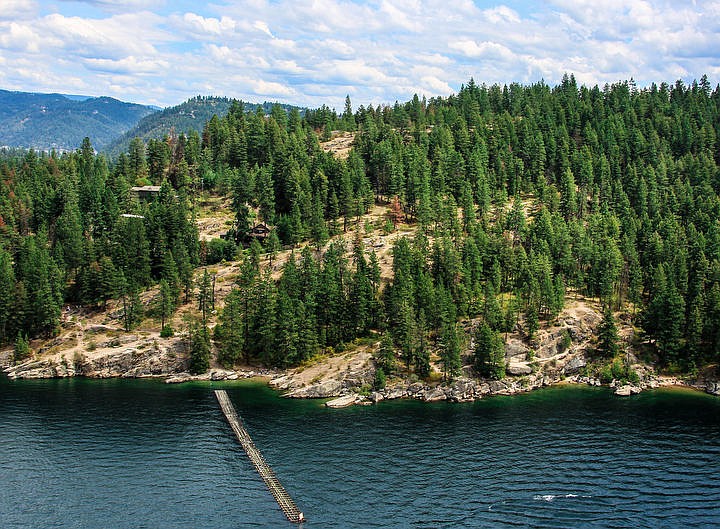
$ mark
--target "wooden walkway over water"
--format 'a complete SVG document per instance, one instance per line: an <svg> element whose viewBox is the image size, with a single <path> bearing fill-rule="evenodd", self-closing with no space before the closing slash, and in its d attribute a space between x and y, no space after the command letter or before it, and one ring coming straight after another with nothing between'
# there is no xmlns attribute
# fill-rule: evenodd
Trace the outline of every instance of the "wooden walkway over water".
<svg viewBox="0 0 720 529"><path fill-rule="evenodd" d="M260 451L258 450L244 426L225 390L215 390L215 394L221 408L227 420L250 460L263 480L289 521L297 523L304 521L304 516L282 485L271 468L264 459Z"/></svg>

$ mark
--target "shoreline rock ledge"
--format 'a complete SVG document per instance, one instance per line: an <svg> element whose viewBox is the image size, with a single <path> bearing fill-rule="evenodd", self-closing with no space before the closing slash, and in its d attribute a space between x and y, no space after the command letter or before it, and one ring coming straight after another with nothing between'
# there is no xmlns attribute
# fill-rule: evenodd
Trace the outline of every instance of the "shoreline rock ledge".
<svg viewBox="0 0 720 529"><path fill-rule="evenodd" d="M638 394L643 390L641 388L633 385L623 385L617 387L614 392L615 395L620 396L628 396Z"/></svg>

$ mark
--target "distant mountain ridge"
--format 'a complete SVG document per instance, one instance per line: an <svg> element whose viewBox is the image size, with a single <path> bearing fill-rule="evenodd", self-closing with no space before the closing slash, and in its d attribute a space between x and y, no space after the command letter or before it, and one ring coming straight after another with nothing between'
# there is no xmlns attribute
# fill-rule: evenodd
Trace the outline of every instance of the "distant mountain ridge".
<svg viewBox="0 0 720 529"><path fill-rule="evenodd" d="M42 150L73 150L80 146L84 137L90 137L95 148L101 150L120 135L134 126L142 118L157 111L153 107L132 103L123 102L110 97L92 97L57 94L45 94L0 90L0 146L31 148Z"/></svg>
<svg viewBox="0 0 720 529"><path fill-rule="evenodd" d="M172 131L187 134L193 130L201 132L213 115L225 116L236 100L228 97L196 96L178 105L162 109L155 107L120 101L110 97L94 97L79 95L31 93L0 90L0 147L33 148L39 150L73 150L79 148L84 138L89 137L94 148L113 157L127 151L131 140L138 136L146 142L150 139L161 139ZM275 103L263 102L262 104L244 103L245 111L253 111L260 107L268 115ZM296 107L302 115L306 109L285 104L279 104L287 112Z"/></svg>

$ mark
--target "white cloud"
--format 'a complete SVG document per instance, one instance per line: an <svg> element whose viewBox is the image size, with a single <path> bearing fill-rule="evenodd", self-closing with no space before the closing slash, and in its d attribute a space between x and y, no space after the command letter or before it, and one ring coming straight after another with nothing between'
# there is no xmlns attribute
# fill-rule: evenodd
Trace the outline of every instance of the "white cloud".
<svg viewBox="0 0 720 529"><path fill-rule="evenodd" d="M434 94L438 94L446 96L454 92L453 88L446 82L434 76L424 76L420 79L424 89L419 91L422 93L426 93L429 92Z"/></svg>
<svg viewBox="0 0 720 529"><path fill-rule="evenodd" d="M84 59L84 63L88 69L102 72L128 74L129 75L138 74L136 75L155 74L162 72L167 72L169 65L168 61L148 59L139 59L133 56L129 56L119 60L88 58Z"/></svg>
<svg viewBox="0 0 720 529"><path fill-rule="evenodd" d="M191 35L202 37L209 37L220 36L230 32L234 31L238 24L234 19L224 16L220 18L204 17L194 13L186 13L181 17L177 15L170 16L170 22L174 27Z"/></svg>
<svg viewBox="0 0 720 529"><path fill-rule="evenodd" d="M9 50L26 51L32 53L36 53L40 51L43 40L40 34L32 29L29 25L12 22L9 24L0 24L3 31L0 35L0 46Z"/></svg>
<svg viewBox="0 0 720 529"><path fill-rule="evenodd" d="M277 97L286 97L295 95L294 90L288 86L275 82L269 82L261 80L250 80L251 84L253 88L253 92L258 95Z"/></svg>
<svg viewBox="0 0 720 529"><path fill-rule="evenodd" d="M314 106L326 103L341 110L345 94L352 94L354 106L406 100L416 93L423 96L446 95L472 77L479 83L535 82L542 78L552 85L571 71L581 83L601 84L634 77L639 84L655 81L673 82L678 75L688 81L707 73L717 83L720 69L720 50L716 44L720 28L720 2L657 0L551 0L516 9L500 0L479 6L471 0L217 0L215 5L185 0L84 0L88 13L80 15L79 2L56 0L0 0L0 56L4 61L1 82L17 89L65 91L65 78L75 92L122 97L136 93L141 101L171 105L203 92L255 100L263 96ZM30 74L41 63L43 76Z"/></svg>
<svg viewBox="0 0 720 529"><path fill-rule="evenodd" d="M94 6L109 12L120 13L133 13L142 10L150 10L164 6L167 3L166 0L71 0L79 3L83 3ZM65 1L69 0L61 0Z"/></svg>
<svg viewBox="0 0 720 529"><path fill-rule="evenodd" d="M0 20L14 20L31 18L36 14L38 6L36 0L3 0L2 5L2 9L0 9Z"/></svg>
<svg viewBox="0 0 720 529"><path fill-rule="evenodd" d="M496 42L492 42L486 41L479 44L472 40L463 40L449 43L447 47L460 51L469 57L496 60L511 60L515 57L512 51L505 46Z"/></svg>
<svg viewBox="0 0 720 529"><path fill-rule="evenodd" d="M325 39L317 42L317 45L325 49L323 51L332 55L353 56L357 53L355 48L347 42L336 39Z"/></svg>
<svg viewBox="0 0 720 529"><path fill-rule="evenodd" d="M516 24L521 22L519 14L512 9L503 5L485 10L483 13L484 17L493 24L511 23Z"/></svg>
<svg viewBox="0 0 720 529"><path fill-rule="evenodd" d="M60 14L52 14L39 21L39 28L54 38L56 42L62 41L62 48L84 57L94 57L118 59L128 55L155 54L154 40L158 39L159 32L154 30L152 23L156 16L147 13L118 15L107 19L91 19L76 17L66 17ZM137 38L138 34L143 34L145 38Z"/></svg>
<svg viewBox="0 0 720 529"><path fill-rule="evenodd" d="M253 23L253 27L269 36L269 37L274 38L274 36L270 30L269 27L266 22L258 20Z"/></svg>
<svg viewBox="0 0 720 529"><path fill-rule="evenodd" d="M414 32L421 32L424 28L422 24L408 16L408 12L422 8L417 2L407 2L400 8L387 0L383 0L381 4L380 12L391 19L397 26L406 30Z"/></svg>

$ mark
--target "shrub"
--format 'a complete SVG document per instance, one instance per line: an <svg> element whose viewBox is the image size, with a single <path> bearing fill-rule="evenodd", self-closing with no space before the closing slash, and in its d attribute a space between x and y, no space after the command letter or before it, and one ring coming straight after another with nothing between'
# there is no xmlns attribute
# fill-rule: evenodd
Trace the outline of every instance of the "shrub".
<svg viewBox="0 0 720 529"><path fill-rule="evenodd" d="M16 363L23 360L30 356L31 352L29 347L29 343L28 338L19 332L15 344L13 358Z"/></svg>
<svg viewBox="0 0 720 529"><path fill-rule="evenodd" d="M386 376L382 367L377 367L375 374L374 382L373 386L375 390L379 390L384 388L386 384Z"/></svg>
<svg viewBox="0 0 720 529"><path fill-rule="evenodd" d="M168 338L173 336L174 332L173 328L168 324L166 324L162 329L160 333L160 337L164 338Z"/></svg>
<svg viewBox="0 0 720 529"><path fill-rule="evenodd" d="M620 359L615 359L611 364L607 364L601 367L598 376L601 382L605 384L609 383L615 380L623 384L629 383L634 384L638 384L640 381L638 373Z"/></svg>
<svg viewBox="0 0 720 529"><path fill-rule="evenodd" d="M225 260L229 261L234 259L237 249L235 243L231 240L227 240L216 238L207 242L206 264L209 265L215 264Z"/></svg>
<svg viewBox="0 0 720 529"><path fill-rule="evenodd" d="M572 338L570 334L568 329L564 329L563 331L561 340L560 345L560 353L564 352L571 346L572 342Z"/></svg>

